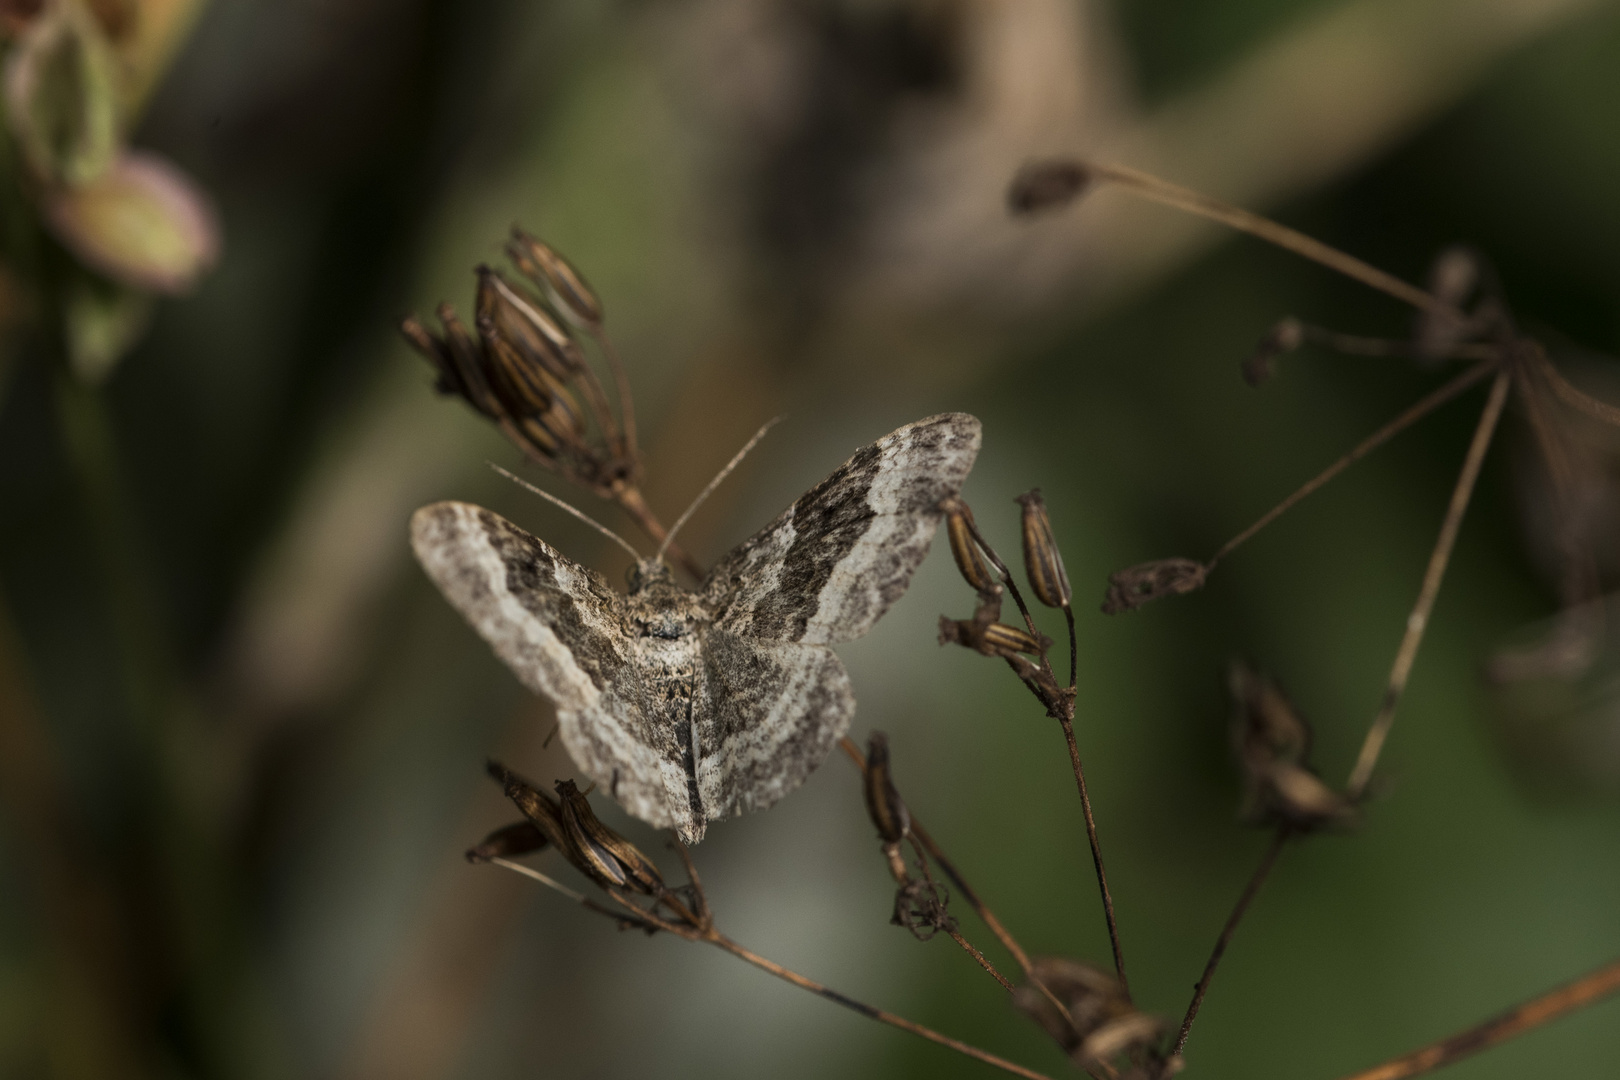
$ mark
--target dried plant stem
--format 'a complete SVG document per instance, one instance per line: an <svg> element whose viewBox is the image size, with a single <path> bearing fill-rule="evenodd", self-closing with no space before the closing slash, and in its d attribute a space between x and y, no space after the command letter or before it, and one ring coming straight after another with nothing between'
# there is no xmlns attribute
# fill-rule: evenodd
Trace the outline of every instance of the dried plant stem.
<svg viewBox="0 0 1620 1080"><path fill-rule="evenodd" d="M1252 524L1223 545L1205 564L1206 571L1211 570L1230 553L1266 527L1288 510L1325 485L1350 466L1393 437L1499 368L1501 362L1492 360L1479 364L1441 386L1387 423L1294 492Z"/></svg>
<svg viewBox="0 0 1620 1080"><path fill-rule="evenodd" d="M667 531L645 500L639 488L633 484L621 482L615 485L612 494L614 501L631 516L642 531L655 545L662 545L667 537ZM701 581L705 575L703 567L677 543L671 542L666 550L667 557L677 563L695 579Z"/></svg>
<svg viewBox="0 0 1620 1080"><path fill-rule="evenodd" d="M869 1018L914 1034L1006 1072L1033 1080L1051 1080L1045 1075L1002 1058L894 1014L857 1001L748 950L715 930L706 940L737 957L783 980Z"/></svg>
<svg viewBox="0 0 1620 1080"><path fill-rule="evenodd" d="M1620 426L1620 409L1591 397L1571 384L1551 362L1539 345L1526 350L1536 373L1545 379L1559 398L1566 403L1593 418L1614 426Z"/></svg>
<svg viewBox="0 0 1620 1080"><path fill-rule="evenodd" d="M636 419L628 375L618 354L604 328L596 327L591 332L606 360L615 385L616 393L619 402L623 428L623 452L626 458L633 461L638 459L638 440Z"/></svg>
<svg viewBox="0 0 1620 1080"><path fill-rule="evenodd" d="M1014 958L1026 978L1059 1012L1073 1023L1068 1008L1038 977L1028 954L967 881L927 830L913 814L911 821L911 833L945 874L957 890L970 904L979 918ZM840 745L864 776L867 761L858 746L847 736L840 739Z"/></svg>
<svg viewBox="0 0 1620 1080"><path fill-rule="evenodd" d="M994 978L1006 989L1010 991L1014 988L1013 984L996 969L984 955L965 938L959 931L953 929L947 931L948 935L988 973Z"/></svg>
<svg viewBox="0 0 1620 1080"><path fill-rule="evenodd" d="M1408 358L1419 355L1418 345L1411 341L1346 334L1303 323L1305 341L1344 355L1376 357L1397 357ZM1454 345L1443 354L1443 359L1477 360L1494 360L1501 356L1501 347L1487 342L1467 342Z"/></svg>
<svg viewBox="0 0 1620 1080"><path fill-rule="evenodd" d="M1065 717L1059 719L1065 736L1081 802L1084 820L1105 914L1116 971L1125 999L1130 1002L1131 997L1112 899L1084 774L1071 719Z"/></svg>
<svg viewBox="0 0 1620 1080"><path fill-rule="evenodd" d="M1253 900L1271 872L1290 834L1290 830L1285 825L1278 830L1231 912L1213 948L1183 1020L1169 1057L1174 1058L1182 1053L1199 1010L1217 969L1234 934Z"/></svg>
<svg viewBox="0 0 1620 1080"><path fill-rule="evenodd" d="M1360 798L1369 782L1390 729L1448 565L1458 532L1502 411L1511 382L1511 374L1504 369L1497 373L1455 486L1448 509L1393 664L1382 703L1368 731L1347 784L1347 793L1352 800Z"/></svg>
<svg viewBox="0 0 1620 1080"><path fill-rule="evenodd" d="M1448 1065L1505 1041L1620 991L1620 959L1543 995L1496 1016L1476 1026L1411 1053L1349 1076L1343 1080L1402 1080Z"/></svg>
<svg viewBox="0 0 1620 1080"><path fill-rule="evenodd" d="M1250 234L1338 272L1420 309L1446 312L1461 317L1462 313L1429 293L1340 250L1269 219L1146 173L1123 166L1085 163L1085 167L1097 179L1111 182L1144 197Z"/></svg>

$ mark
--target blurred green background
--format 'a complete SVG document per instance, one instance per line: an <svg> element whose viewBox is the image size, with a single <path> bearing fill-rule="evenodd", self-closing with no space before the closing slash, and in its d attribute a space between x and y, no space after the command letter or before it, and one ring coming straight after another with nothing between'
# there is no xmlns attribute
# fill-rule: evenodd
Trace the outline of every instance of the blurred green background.
<svg viewBox="0 0 1620 1080"><path fill-rule="evenodd" d="M452 496L488 504L619 581L626 559L582 527L489 473L520 458L460 404L439 399L394 326L442 299L470 307L473 269L519 221L569 255L602 294L647 425L649 499L668 521L762 420L787 417L685 534L704 560L742 539L859 445L932 411L967 409L985 420L985 448L965 493L993 540L1016 549L1016 493L1043 487L1080 601L1080 732L1136 996L1145 1009L1178 1017L1222 921L1268 838L1238 824L1222 674L1231 655L1250 655L1279 676L1316 726L1323 775L1342 778L1375 707L1482 395L1474 392L1376 454L1231 558L1203 592L1112 619L1096 612L1108 572L1161 555L1203 556L1440 379L1405 362L1300 354L1258 392L1237 377L1254 340L1286 313L1355 333L1406 335L1409 313L1314 266L1110 192L1031 222L1006 217L1005 182L1031 156L1071 152L1119 160L1266 212L1412 281L1453 240L1488 252L1519 315L1578 382L1619 401L1620 157L1620 8L1590 0L717 0L523 3L518 0L216 0L203 6L131 139L178 162L219 206L223 255L188 297L159 302L149 330L98 389L64 375L47 303L7 291L0 422L0 776L0 1077L429 1079L478 1076L988 1076L984 1067L795 991L710 949L623 933L515 876L462 862L461 849L514 816L481 770L490 754L543 781L573 774L549 720L409 561L404 523L417 504ZM1188 1046L1189 1076L1332 1078L1427 1042L1620 954L1620 708L1611 689L1578 724L1502 710L1479 678L1491 650L1553 612L1522 417L1511 410L1483 477L1361 830L1290 849L1237 937ZM934 644L937 615L967 616L973 600L938 550L901 604L845 656L861 703L853 734L886 730L906 799L1027 948L1107 961L1106 939L1060 733L998 664ZM723 930L819 981L1059 1076L1070 1066L960 951L887 925L892 892L848 763L836 757L777 809L715 827L696 854ZM1620 1073L1620 1007L1611 1001L1455 1067L1457 1078ZM661 838L614 810L606 816L650 852ZM30 214L27 184L12 178L8 214ZM1005 960L960 903L968 937ZM625 532L624 517L563 489Z"/></svg>

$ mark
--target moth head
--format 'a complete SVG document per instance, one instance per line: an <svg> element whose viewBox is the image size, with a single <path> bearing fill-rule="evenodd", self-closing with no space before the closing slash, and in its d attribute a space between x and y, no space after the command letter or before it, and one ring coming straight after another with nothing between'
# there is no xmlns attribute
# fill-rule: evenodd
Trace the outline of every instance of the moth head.
<svg viewBox="0 0 1620 1080"><path fill-rule="evenodd" d="M639 559L628 571L627 580L630 593L636 595L653 588L663 586L672 588L676 587L675 579L671 567L660 557L656 557Z"/></svg>

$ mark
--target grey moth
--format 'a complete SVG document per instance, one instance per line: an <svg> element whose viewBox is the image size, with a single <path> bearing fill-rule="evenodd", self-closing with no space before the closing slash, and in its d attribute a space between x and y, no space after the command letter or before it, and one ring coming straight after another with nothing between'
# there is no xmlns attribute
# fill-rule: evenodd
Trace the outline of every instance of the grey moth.
<svg viewBox="0 0 1620 1080"><path fill-rule="evenodd" d="M822 762L849 725L856 705L846 669L828 646L863 636L903 593L928 550L942 515L939 502L958 493L980 449L981 423L971 415L949 412L906 425L861 450L751 538L722 558L695 593L679 587L661 559L643 559L631 570L628 596L612 590L603 577L490 511L467 503L441 502L418 509L411 522L412 549L431 579L526 686L555 704L563 743L578 766L630 813L656 827L673 828L687 844L700 841L709 822L768 807L794 789Z"/></svg>

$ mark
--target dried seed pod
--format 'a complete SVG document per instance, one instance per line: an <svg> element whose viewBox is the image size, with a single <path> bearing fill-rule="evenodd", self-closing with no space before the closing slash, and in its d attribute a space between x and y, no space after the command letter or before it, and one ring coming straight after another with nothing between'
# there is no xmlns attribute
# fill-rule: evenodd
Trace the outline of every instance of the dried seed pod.
<svg viewBox="0 0 1620 1080"><path fill-rule="evenodd" d="M1161 597L1189 593L1203 586L1209 570L1205 565L1186 558L1174 557L1140 564L1111 574L1102 607L1103 613L1110 614L1133 610Z"/></svg>
<svg viewBox="0 0 1620 1080"><path fill-rule="evenodd" d="M1019 652L1039 656L1051 641L1043 635L1037 639L1025 629L1002 623L983 624L975 620L953 620L941 616L939 638L940 644L959 644L989 656L1001 657L1016 656Z"/></svg>
<svg viewBox="0 0 1620 1080"><path fill-rule="evenodd" d="M1242 374L1245 382L1252 387L1257 387L1270 379L1275 373L1275 362L1278 357L1296 350L1304 343L1305 331L1303 324L1297 318L1287 317L1280 321L1260 339L1252 355L1242 366Z"/></svg>
<svg viewBox="0 0 1620 1080"><path fill-rule="evenodd" d="M992 575L973 533L974 522L972 512L965 502L953 496L940 504L946 515L947 532L953 557L964 580L980 594L999 595L1001 588Z"/></svg>
<svg viewBox="0 0 1620 1080"><path fill-rule="evenodd" d="M473 863L483 863L495 858L508 858L527 854L543 849L549 842L542 830L531 821L522 821L505 826L492 832L479 844L465 852L466 859Z"/></svg>
<svg viewBox="0 0 1620 1080"><path fill-rule="evenodd" d="M1008 189L1007 197L1009 209L1016 215L1030 215L1046 210L1060 208L1072 202L1090 184L1091 174L1082 164L1070 160L1047 160L1027 164L1019 170Z"/></svg>
<svg viewBox="0 0 1620 1080"><path fill-rule="evenodd" d="M540 302L511 285L498 273L486 265L476 269L478 275L477 310L479 317L492 319L501 335L532 357L560 382L567 382L580 372L585 362L583 353L571 334L549 314Z"/></svg>
<svg viewBox="0 0 1620 1080"><path fill-rule="evenodd" d="M577 863L577 856L564 828L559 804L544 792L495 761L489 761L486 766L487 773L503 786L504 793L531 822L572 862Z"/></svg>
<svg viewBox="0 0 1620 1080"><path fill-rule="evenodd" d="M575 268L565 259L546 244L515 226L507 249L509 257L523 274L542 287L553 306L577 325L594 330L603 323L603 310L598 297Z"/></svg>
<svg viewBox="0 0 1620 1080"><path fill-rule="evenodd" d="M910 828L909 811L893 783L886 735L875 731L869 738L866 773L864 779L864 795L870 817L880 836L886 843L897 844L908 835Z"/></svg>
<svg viewBox="0 0 1620 1080"><path fill-rule="evenodd" d="M1095 1066L1109 1062L1122 1054L1151 1047L1156 1044L1165 1027L1160 1018L1136 1011L1132 1011L1105 1022L1087 1035L1074 1055L1077 1061Z"/></svg>
<svg viewBox="0 0 1620 1080"><path fill-rule="evenodd" d="M556 789L561 799L563 824L569 835L579 846L582 855L597 870L598 881L607 881L650 895L659 895L667 890L655 865L627 840L611 830L596 818L586 797L572 780L557 781Z"/></svg>
<svg viewBox="0 0 1620 1080"><path fill-rule="evenodd" d="M1047 997L1033 986L1019 986L1013 993L1014 1004L1033 1019L1070 1055L1079 1054L1087 1037L1104 1025L1120 1017L1131 1015L1134 1010L1115 976L1089 963L1064 957L1038 956L1032 960L1032 973L1069 1012L1066 1018Z"/></svg>
<svg viewBox="0 0 1620 1080"><path fill-rule="evenodd" d="M1480 285L1484 268L1478 253L1463 245L1451 245L1441 251L1431 266L1428 281L1429 291L1449 308L1422 310L1416 315L1413 338L1414 347L1420 360L1433 361L1444 358L1466 338L1476 326L1463 310Z"/></svg>
<svg viewBox="0 0 1620 1080"><path fill-rule="evenodd" d="M1071 588L1053 532L1043 497L1038 488L1016 498L1022 509L1022 542L1026 572L1033 591L1042 604L1056 608L1069 608L1072 598Z"/></svg>

